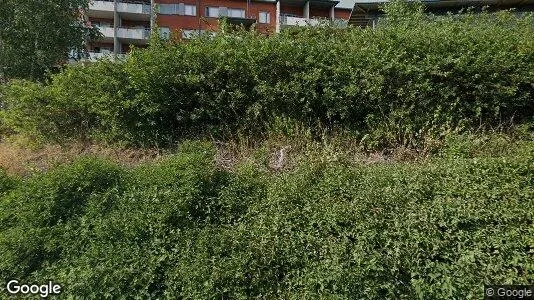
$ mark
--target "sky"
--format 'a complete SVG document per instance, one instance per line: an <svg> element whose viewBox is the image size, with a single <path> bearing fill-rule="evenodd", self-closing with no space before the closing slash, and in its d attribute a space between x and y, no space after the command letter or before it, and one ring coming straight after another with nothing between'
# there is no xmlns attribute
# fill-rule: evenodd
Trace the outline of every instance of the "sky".
<svg viewBox="0 0 534 300"><path fill-rule="evenodd" d="M352 9L354 6L354 2L355 4L356 0L338 0L341 2L335 7L342 8L348 8Z"/></svg>

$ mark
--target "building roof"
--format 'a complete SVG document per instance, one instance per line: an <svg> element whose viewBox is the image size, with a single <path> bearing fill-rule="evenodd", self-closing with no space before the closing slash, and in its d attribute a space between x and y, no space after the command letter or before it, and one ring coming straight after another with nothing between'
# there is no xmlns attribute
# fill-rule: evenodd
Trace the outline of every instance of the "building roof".
<svg viewBox="0 0 534 300"><path fill-rule="evenodd" d="M519 7L525 5L534 4L534 0L422 0L420 1L428 7L435 8L460 7L458 6L487 6L485 5L494 6L502 6L511 7L515 6ZM354 4L367 10L377 10L381 4L389 2L388 0L356 0Z"/></svg>

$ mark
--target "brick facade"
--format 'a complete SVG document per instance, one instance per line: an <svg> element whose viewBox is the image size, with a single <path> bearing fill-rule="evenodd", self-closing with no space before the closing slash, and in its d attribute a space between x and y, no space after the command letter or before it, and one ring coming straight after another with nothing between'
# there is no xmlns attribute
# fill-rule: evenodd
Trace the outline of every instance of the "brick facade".
<svg viewBox="0 0 534 300"><path fill-rule="evenodd" d="M151 0L117 0L117 7L112 0L99 1L95 0L89 10L87 15L91 22L108 29L101 30L105 36L102 40L90 42L89 51L97 51L103 48L107 51L110 47L116 53L128 53L130 44L142 47L146 45L147 34L143 31L150 31L151 24L155 23L161 32L167 35L171 34L176 38L188 39L190 34L207 31L217 31L222 18L226 18L229 23L253 28L261 33L272 34L288 26L303 25L308 24L307 20L324 19L340 19L346 21L350 18L351 9L343 8L335 8L339 1L319 0L157 0L152 1L157 10L151 19L150 10Z"/></svg>

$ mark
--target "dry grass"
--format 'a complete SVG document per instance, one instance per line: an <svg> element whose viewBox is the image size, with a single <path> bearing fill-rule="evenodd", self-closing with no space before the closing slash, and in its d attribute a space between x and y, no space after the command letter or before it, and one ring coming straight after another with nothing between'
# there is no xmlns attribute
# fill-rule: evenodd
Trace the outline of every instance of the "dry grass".
<svg viewBox="0 0 534 300"><path fill-rule="evenodd" d="M33 146L27 143L12 139L0 143L0 168L4 169L8 174L18 176L25 177L37 172L43 172L57 165L70 162L81 156L96 156L106 158L126 166L132 166L141 163L158 159L166 154L158 150L154 149L136 149L105 146L95 144L87 145L76 143L65 145L55 145L49 144L37 146Z"/></svg>
<svg viewBox="0 0 534 300"><path fill-rule="evenodd" d="M264 168L270 172L279 172L294 169L300 162L312 159L324 162L341 160L347 162L369 164L419 160L425 156L412 150L401 148L386 152L365 152L357 140L346 136L338 136L315 140L302 136L271 135L265 140L256 140L249 137L224 142L218 141L212 141L217 150L215 158L217 165L226 170L232 170L239 164L243 162L253 163ZM57 165L70 162L81 156L95 156L105 158L127 167L158 160L176 152L176 149L140 149L94 144L72 143L65 145L46 144L37 146L21 138L14 138L0 142L0 167L11 175L26 177L37 172L43 172Z"/></svg>

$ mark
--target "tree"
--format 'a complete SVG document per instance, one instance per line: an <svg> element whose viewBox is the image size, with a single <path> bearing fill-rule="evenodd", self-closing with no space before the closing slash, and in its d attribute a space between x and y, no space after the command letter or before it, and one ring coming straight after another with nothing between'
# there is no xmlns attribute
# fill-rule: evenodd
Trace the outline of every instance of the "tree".
<svg viewBox="0 0 534 300"><path fill-rule="evenodd" d="M89 0L0 0L0 81L12 78L43 79L47 71L55 68L68 59L69 53L80 53L84 51L84 43L88 39L97 37L99 33L97 29L88 25L83 16L83 10L87 8Z"/></svg>

